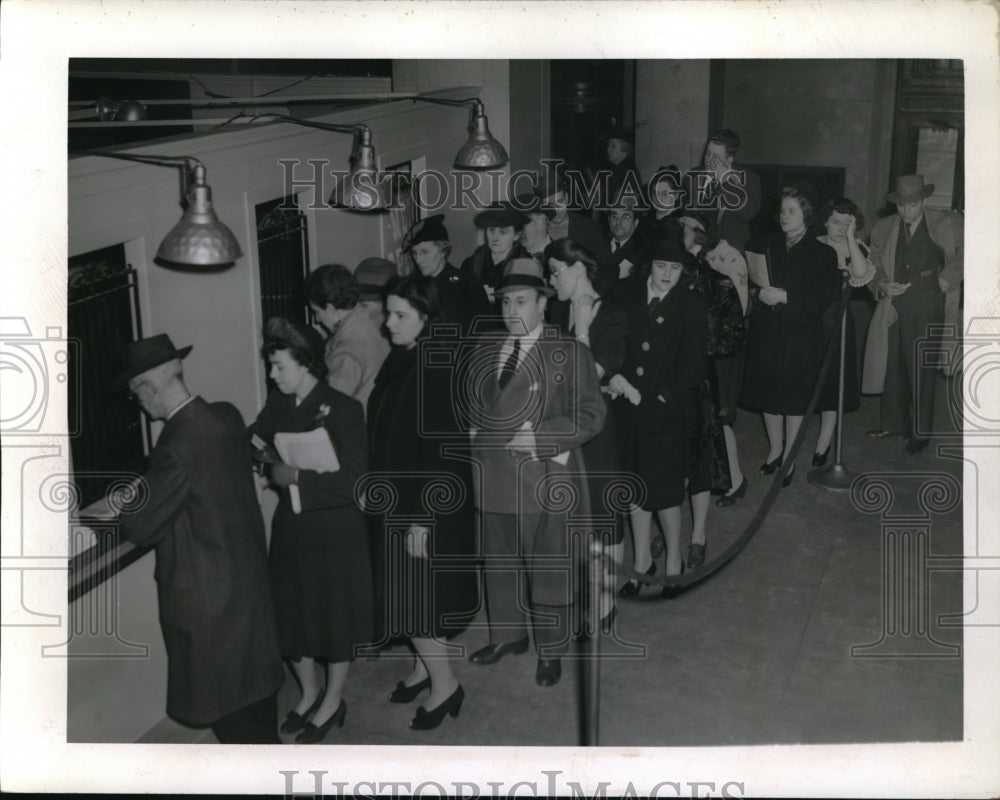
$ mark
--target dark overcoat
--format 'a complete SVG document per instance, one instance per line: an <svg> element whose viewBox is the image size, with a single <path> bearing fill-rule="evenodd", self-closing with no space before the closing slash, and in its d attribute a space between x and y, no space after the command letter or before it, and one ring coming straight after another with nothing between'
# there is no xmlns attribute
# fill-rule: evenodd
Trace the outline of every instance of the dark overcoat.
<svg viewBox="0 0 1000 800"><path fill-rule="evenodd" d="M322 426L329 435L341 466L335 473L300 470L297 484L302 513L294 514L289 489L279 489L279 503L273 518L270 561L281 654L293 659L304 656L338 662L353 659L356 647L371 641L373 608L372 577L365 522L355 498L355 486L368 467L364 412L360 403L320 381L297 407L294 395L272 391L251 430L271 445L277 432L301 433Z"/></svg>
<svg viewBox="0 0 1000 800"><path fill-rule="evenodd" d="M770 307L758 301L751 314L740 405L746 408L774 414L804 415L818 378L828 338L823 330L822 317L838 292L840 281L836 251L807 234L790 249L786 248L784 234L778 234L748 245L748 251L763 253L768 261L771 285L786 290L788 301Z"/></svg>
<svg viewBox="0 0 1000 800"><path fill-rule="evenodd" d="M616 427L620 442L623 468L635 471L646 483L646 500L640 505L647 510L657 510L678 505L684 497L684 481L689 471L689 449L686 406L688 393L703 382L707 375L707 303L698 293L680 284L675 285L652 311L647 304L647 279L635 277L623 283L615 296L628 317L625 358L621 373L640 393L642 402L636 407L622 395L614 401Z"/></svg>
<svg viewBox="0 0 1000 800"><path fill-rule="evenodd" d="M268 579L265 529L255 489L245 425L238 411L229 403L208 403L197 396L166 422L151 457L146 479L149 501L136 511L121 514L121 532L131 541L142 546L155 545L159 613L168 659L167 713L173 718L190 725L208 725L279 690L284 678L276 636L274 612Z"/></svg>
<svg viewBox="0 0 1000 800"><path fill-rule="evenodd" d="M392 500L368 514L369 529L375 553L375 578L382 602L377 605L377 619L388 625L377 637L380 641L393 636L446 638L460 633L474 617L478 606L478 579L474 515L467 433L460 432L451 395L450 371L431 368L421 369L421 346L393 349L378 375L369 407L370 476L378 478ZM411 524L428 528L428 559L410 558L405 547L405 531ZM436 357L444 357L443 348L457 346L453 343L436 345L428 341Z"/></svg>

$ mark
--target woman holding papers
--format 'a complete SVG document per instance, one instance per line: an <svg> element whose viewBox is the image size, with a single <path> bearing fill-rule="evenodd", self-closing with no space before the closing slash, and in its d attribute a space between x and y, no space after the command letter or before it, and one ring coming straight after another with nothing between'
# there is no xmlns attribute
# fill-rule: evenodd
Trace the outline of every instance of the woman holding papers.
<svg viewBox="0 0 1000 800"><path fill-rule="evenodd" d="M769 441L769 453L759 472L770 475L780 467L797 434L818 378L824 355L825 338L822 327L822 316L836 295L839 283L836 254L833 249L820 243L809 231L815 221L815 204L810 190L804 186L783 187L779 219L782 233L747 245L748 265L755 260L750 253L762 254L766 261L766 278L758 273L754 280L761 286L756 306L751 315L741 405L762 412ZM789 485L794 473L790 471L782 484Z"/></svg>
<svg viewBox="0 0 1000 800"><path fill-rule="evenodd" d="M388 695L391 703L411 703L427 688L430 692L409 724L415 731L436 728L447 714L457 717L465 694L452 671L446 639L462 632L475 615L479 604L468 433L460 432L452 386L460 343L452 339L436 341L428 336L440 314L439 297L434 278L417 274L390 280L385 289L386 327L393 347L379 373L367 408L371 474L366 482L369 529L376 544L376 579L384 591L379 616L382 643L397 638L407 639L416 655L412 672Z"/></svg>
<svg viewBox="0 0 1000 800"><path fill-rule="evenodd" d="M281 652L290 662L303 694L280 728L285 733L297 733L296 743L320 742L333 725L342 726L347 710L341 695L356 647L370 641L372 633L372 582L364 519L355 501L355 484L368 467L362 404L326 385L323 340L313 328L274 317L265 324L263 354L270 366L269 376L276 385L251 429L262 460L270 461L270 481L281 497L273 519L270 553L271 576ZM325 662L325 688L317 673L316 661Z"/></svg>

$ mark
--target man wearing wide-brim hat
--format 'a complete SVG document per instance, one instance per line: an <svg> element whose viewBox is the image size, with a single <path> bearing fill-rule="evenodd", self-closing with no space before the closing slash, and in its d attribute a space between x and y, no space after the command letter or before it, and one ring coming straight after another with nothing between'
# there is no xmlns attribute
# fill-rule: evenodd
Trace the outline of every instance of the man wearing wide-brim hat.
<svg viewBox="0 0 1000 800"><path fill-rule="evenodd" d="M926 184L921 174L898 177L895 188L885 198L896 206L897 213L881 220L872 231L870 257L877 270L869 286L878 301L867 339L862 390L866 393L882 393L881 427L868 435L877 439L897 435L909 438L905 449L913 455L925 449L932 429L936 365L924 365L920 354L928 347L940 351L940 326L945 320L946 294L954 298L956 310L958 293L963 276L964 237L962 216L954 211L926 207L926 200L934 192L934 184Z"/></svg>
<svg viewBox="0 0 1000 800"><path fill-rule="evenodd" d="M477 353L464 390L471 413L473 459L479 466L474 498L481 517L490 643L473 653L469 660L476 665L493 665L506 655L526 652L529 642L529 628L533 628L537 658L535 683L546 688L560 681L562 656L568 650L574 593L570 516L585 517L589 514L588 492L580 446L602 430L606 412L589 348L542 324L547 301L552 294L539 263L530 257L512 260L497 288L507 334ZM569 491L578 501L570 507L563 501ZM526 619L525 601L532 618Z"/></svg>
<svg viewBox="0 0 1000 800"><path fill-rule="evenodd" d="M173 719L192 726L211 726L221 743L278 744L276 694L284 680L271 595L264 525L256 493L246 427L237 409L227 402L209 403L189 392L183 380L182 361L193 348L175 348L167 335L160 334L126 345L125 369L112 384L115 389L128 389L151 420L164 420L164 427L150 455L150 465L137 493L147 500L130 508L113 495L109 504L120 509L119 524L123 536L139 546L155 546L159 615L168 658L167 712Z"/></svg>

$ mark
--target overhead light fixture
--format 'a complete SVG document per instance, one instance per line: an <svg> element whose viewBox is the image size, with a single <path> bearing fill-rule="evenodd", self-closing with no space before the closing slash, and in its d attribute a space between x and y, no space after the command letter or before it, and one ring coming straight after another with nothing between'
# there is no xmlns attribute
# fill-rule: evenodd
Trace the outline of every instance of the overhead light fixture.
<svg viewBox="0 0 1000 800"><path fill-rule="evenodd" d="M500 168L508 163L509 157L504 147L490 133L483 103L479 98L469 98L461 100L421 95L411 98L412 100L451 106L471 105L471 119L468 126L469 136L456 155L454 162L455 168L478 170Z"/></svg>
<svg viewBox="0 0 1000 800"><path fill-rule="evenodd" d="M96 112L98 117L102 122L125 121L140 121L148 119L148 113L146 108L142 103L131 100L115 100L106 94L96 100Z"/></svg>
<svg viewBox="0 0 1000 800"><path fill-rule="evenodd" d="M164 266L192 271L217 271L230 266L243 255L239 245L230 229L218 219L211 202L211 190L206 181L206 169L201 162L190 156L173 157L117 153L104 151L89 151L78 155L92 155L159 166L181 168L183 217L167 234L160 245L155 259Z"/></svg>
<svg viewBox="0 0 1000 800"><path fill-rule="evenodd" d="M383 211L388 207L388 195L385 178L379 175L375 151L371 141L371 131L365 124L341 125L269 113L266 118L333 132L354 134L355 139L349 160L350 169L347 175L338 177L328 202L335 207L364 212Z"/></svg>

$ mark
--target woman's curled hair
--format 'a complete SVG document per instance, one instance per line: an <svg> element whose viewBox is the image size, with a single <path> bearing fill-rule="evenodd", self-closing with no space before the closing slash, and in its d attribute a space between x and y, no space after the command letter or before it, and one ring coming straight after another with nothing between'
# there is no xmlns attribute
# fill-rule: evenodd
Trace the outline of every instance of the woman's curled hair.
<svg viewBox="0 0 1000 800"><path fill-rule="evenodd" d="M594 255L573 238L565 237L549 244L545 249L543 255L544 268L548 273L548 263L551 258L571 266L579 262L583 264L590 281L596 285L599 280L600 266Z"/></svg>
<svg viewBox="0 0 1000 800"><path fill-rule="evenodd" d="M324 380L328 372L324 357L324 342L320 334L312 327L280 317L272 317L267 322L264 329L264 342L261 352L263 357L267 359L276 352L287 351L291 357L317 379Z"/></svg>

